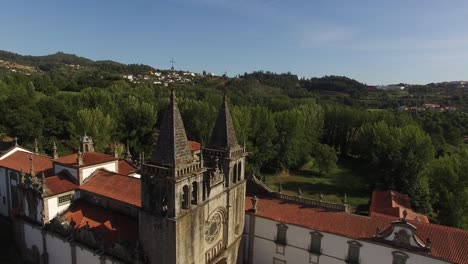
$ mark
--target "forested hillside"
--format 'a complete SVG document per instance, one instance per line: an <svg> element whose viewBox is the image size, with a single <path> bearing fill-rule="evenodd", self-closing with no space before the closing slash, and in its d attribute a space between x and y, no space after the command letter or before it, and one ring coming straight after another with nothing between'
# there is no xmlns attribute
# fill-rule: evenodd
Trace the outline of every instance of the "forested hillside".
<svg viewBox="0 0 468 264"><path fill-rule="evenodd" d="M468 115L462 111L409 113L396 111L381 100L378 111L368 109L370 104L375 108L375 102L369 102L370 93L362 83L345 77L333 76L305 79L289 73L281 74L260 71L245 74L236 78L199 76L190 83L173 84L189 139L207 142L224 92L227 90L239 142L246 145L248 152L248 170L258 173L295 169L312 160L318 161L323 172L338 159L350 160L361 167L360 173L369 183L369 188L393 189L410 194L415 208L432 216L437 222L468 229L468 171L465 167L468 162L468 155L462 135L468 135ZM92 136L97 151L112 152L113 142L129 142L134 158L142 152L149 158L158 134L158 128L163 111L168 103L169 88L147 82L136 83L121 79L120 74L127 72L145 72L153 68L143 65L126 65L113 62L96 62L76 56L59 53L49 56L33 57L1 52L0 59L37 68L37 72L27 74L0 68L0 131L3 138L18 136L19 143L30 148L37 138L41 151L50 155L53 142L57 142L60 155L77 150L79 136L86 132ZM83 66L80 70L63 64L78 64Z"/></svg>

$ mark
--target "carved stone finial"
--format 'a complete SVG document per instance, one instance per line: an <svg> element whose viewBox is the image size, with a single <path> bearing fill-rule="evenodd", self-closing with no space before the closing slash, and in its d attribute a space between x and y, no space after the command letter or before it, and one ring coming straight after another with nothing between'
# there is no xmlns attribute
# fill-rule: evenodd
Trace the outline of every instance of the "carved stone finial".
<svg viewBox="0 0 468 264"><path fill-rule="evenodd" d="M25 174L22 167L21 169L20 167L20 183L24 185L25 183Z"/></svg>
<svg viewBox="0 0 468 264"><path fill-rule="evenodd" d="M302 192L301 188L298 188L298 197L301 198L302 196Z"/></svg>
<svg viewBox="0 0 468 264"><path fill-rule="evenodd" d="M203 138L201 138L200 143L200 166L203 167L204 167L203 152Z"/></svg>
<svg viewBox="0 0 468 264"><path fill-rule="evenodd" d="M79 147L77 155L77 164L79 165L83 165L82 153Z"/></svg>
<svg viewBox="0 0 468 264"><path fill-rule="evenodd" d="M323 196L324 197L322 193L319 194L320 202L324 201L323 200Z"/></svg>
<svg viewBox="0 0 468 264"><path fill-rule="evenodd" d="M55 140L53 143L53 149L52 147L53 154L52 152L53 156L53 159L57 159L58 157L58 155L57 148Z"/></svg>
<svg viewBox="0 0 468 264"><path fill-rule="evenodd" d="M129 140L127 140L126 145L126 158L129 162L130 161L132 160L132 156L130 150L130 145Z"/></svg>
<svg viewBox="0 0 468 264"><path fill-rule="evenodd" d="M29 158L30 164L30 173L31 177L35 177L35 174L33 162L33 157L31 154Z"/></svg>
<svg viewBox="0 0 468 264"><path fill-rule="evenodd" d="M403 221L407 221L406 220L408 213L406 209L403 211Z"/></svg>
<svg viewBox="0 0 468 264"><path fill-rule="evenodd" d="M257 196L255 196L251 199L252 203L252 210L255 214L257 211L257 206L258 200Z"/></svg>
<svg viewBox="0 0 468 264"><path fill-rule="evenodd" d="M283 189L282 184L281 182L279 185L278 193L279 192L281 194Z"/></svg>
<svg viewBox="0 0 468 264"><path fill-rule="evenodd" d="M114 141L113 145L114 149L114 158L119 158L118 152L117 149L117 143Z"/></svg>
<svg viewBox="0 0 468 264"><path fill-rule="evenodd" d="M430 249L432 244L432 242L430 238L427 238L426 241L426 248Z"/></svg>
<svg viewBox="0 0 468 264"><path fill-rule="evenodd" d="M15 142L15 147L19 146L18 141L18 137L16 137L14 138Z"/></svg>
<svg viewBox="0 0 468 264"><path fill-rule="evenodd" d="M34 142L35 148L34 152L35 154L39 154L38 143L37 139L35 137Z"/></svg>

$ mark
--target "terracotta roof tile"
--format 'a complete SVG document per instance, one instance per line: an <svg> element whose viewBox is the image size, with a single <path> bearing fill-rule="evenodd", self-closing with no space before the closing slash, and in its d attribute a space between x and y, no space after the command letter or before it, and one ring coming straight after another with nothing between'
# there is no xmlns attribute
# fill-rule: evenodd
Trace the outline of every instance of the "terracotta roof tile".
<svg viewBox="0 0 468 264"><path fill-rule="evenodd" d="M374 191L372 195L372 199L370 209L370 214L377 213L375 212L393 216L400 218L403 218L404 216L403 212L406 210L408 214L407 219L419 221L429 223L428 217L424 215L413 211L411 207L411 201L408 195L393 191L387 190L389 191Z"/></svg>
<svg viewBox="0 0 468 264"><path fill-rule="evenodd" d="M106 245L111 245L119 240L123 241L127 241L135 245L139 239L138 220L129 217L82 201L76 201L65 213L65 217L69 223L73 220L76 224L75 228L80 229L84 227L88 224L91 229L100 233Z"/></svg>
<svg viewBox="0 0 468 264"><path fill-rule="evenodd" d="M3 159L0 162L0 167L4 167L13 170L19 171L22 169L25 173L29 173L30 169L30 158L32 155L33 161L34 170L37 176L43 172L49 177L52 173L52 159L49 157L41 155L29 153L21 151L18 151Z"/></svg>
<svg viewBox="0 0 468 264"><path fill-rule="evenodd" d="M391 222L397 220L398 218L377 213L372 214L370 217L326 210L318 208L311 208L281 200L266 198L262 198L258 200L256 215L276 221L339 235L355 239L371 239L375 233L377 228L383 230L389 226ZM417 227L417 235L422 239L430 238L432 241L431 253L433 257L456 263L468 263L468 231L439 225L414 221L408 221ZM252 207L251 201L251 197L247 196L245 201L246 205L246 211L248 214Z"/></svg>
<svg viewBox="0 0 468 264"><path fill-rule="evenodd" d="M84 184L80 186L80 189L93 193L107 197L139 207L141 206L141 192L140 179L125 175L120 174L102 169L98 169Z"/></svg>
<svg viewBox="0 0 468 264"><path fill-rule="evenodd" d="M119 174L128 175L137 171L137 168L133 165L127 161L125 160L119 160L118 163L118 172Z"/></svg>
<svg viewBox="0 0 468 264"><path fill-rule="evenodd" d="M113 161L118 159L113 156L107 154L96 152L84 152L83 154L82 152L83 165L80 166L88 166ZM65 164L69 165L78 166L77 161L77 154L75 153L73 154L72 154L60 157L54 160L54 162Z"/></svg>
<svg viewBox="0 0 468 264"><path fill-rule="evenodd" d="M188 140L188 144L190 149L192 152L199 151L201 148L201 144L199 142Z"/></svg>
<svg viewBox="0 0 468 264"><path fill-rule="evenodd" d="M66 177L59 175L55 175L46 178L46 186L48 191L48 195L52 196L55 195L73 190L77 189L78 187L79 186Z"/></svg>

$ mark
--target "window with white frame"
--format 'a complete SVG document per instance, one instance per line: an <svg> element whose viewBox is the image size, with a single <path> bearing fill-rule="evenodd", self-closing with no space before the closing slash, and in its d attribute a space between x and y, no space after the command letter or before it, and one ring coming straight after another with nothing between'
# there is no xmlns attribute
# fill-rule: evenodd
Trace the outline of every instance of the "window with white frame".
<svg viewBox="0 0 468 264"><path fill-rule="evenodd" d="M362 246L363 245L356 241L349 241L348 243L349 245L348 250L348 254L346 258L346 261L347 263L356 264L360 263L360 249Z"/></svg>
<svg viewBox="0 0 468 264"><path fill-rule="evenodd" d="M311 240L310 244L309 249L310 252L316 254L321 254L321 242L323 235L318 232L311 232Z"/></svg>
<svg viewBox="0 0 468 264"><path fill-rule="evenodd" d="M73 194L67 194L65 195L59 196L58 199L58 205L62 205L63 204L68 203L72 200Z"/></svg>
<svg viewBox="0 0 468 264"><path fill-rule="evenodd" d="M407 260L409 257L408 255L402 252L394 251L396 252L392 252L393 258L392 264L406 264Z"/></svg>

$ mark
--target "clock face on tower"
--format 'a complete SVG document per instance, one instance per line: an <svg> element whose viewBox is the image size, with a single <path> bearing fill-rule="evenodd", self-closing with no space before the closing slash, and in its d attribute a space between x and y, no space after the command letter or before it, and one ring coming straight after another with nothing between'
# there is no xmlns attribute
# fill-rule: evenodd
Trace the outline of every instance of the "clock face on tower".
<svg viewBox="0 0 468 264"><path fill-rule="evenodd" d="M222 223L222 218L220 214L218 213L213 214L205 224L205 240L209 243L211 243L216 240L216 239L219 235Z"/></svg>

